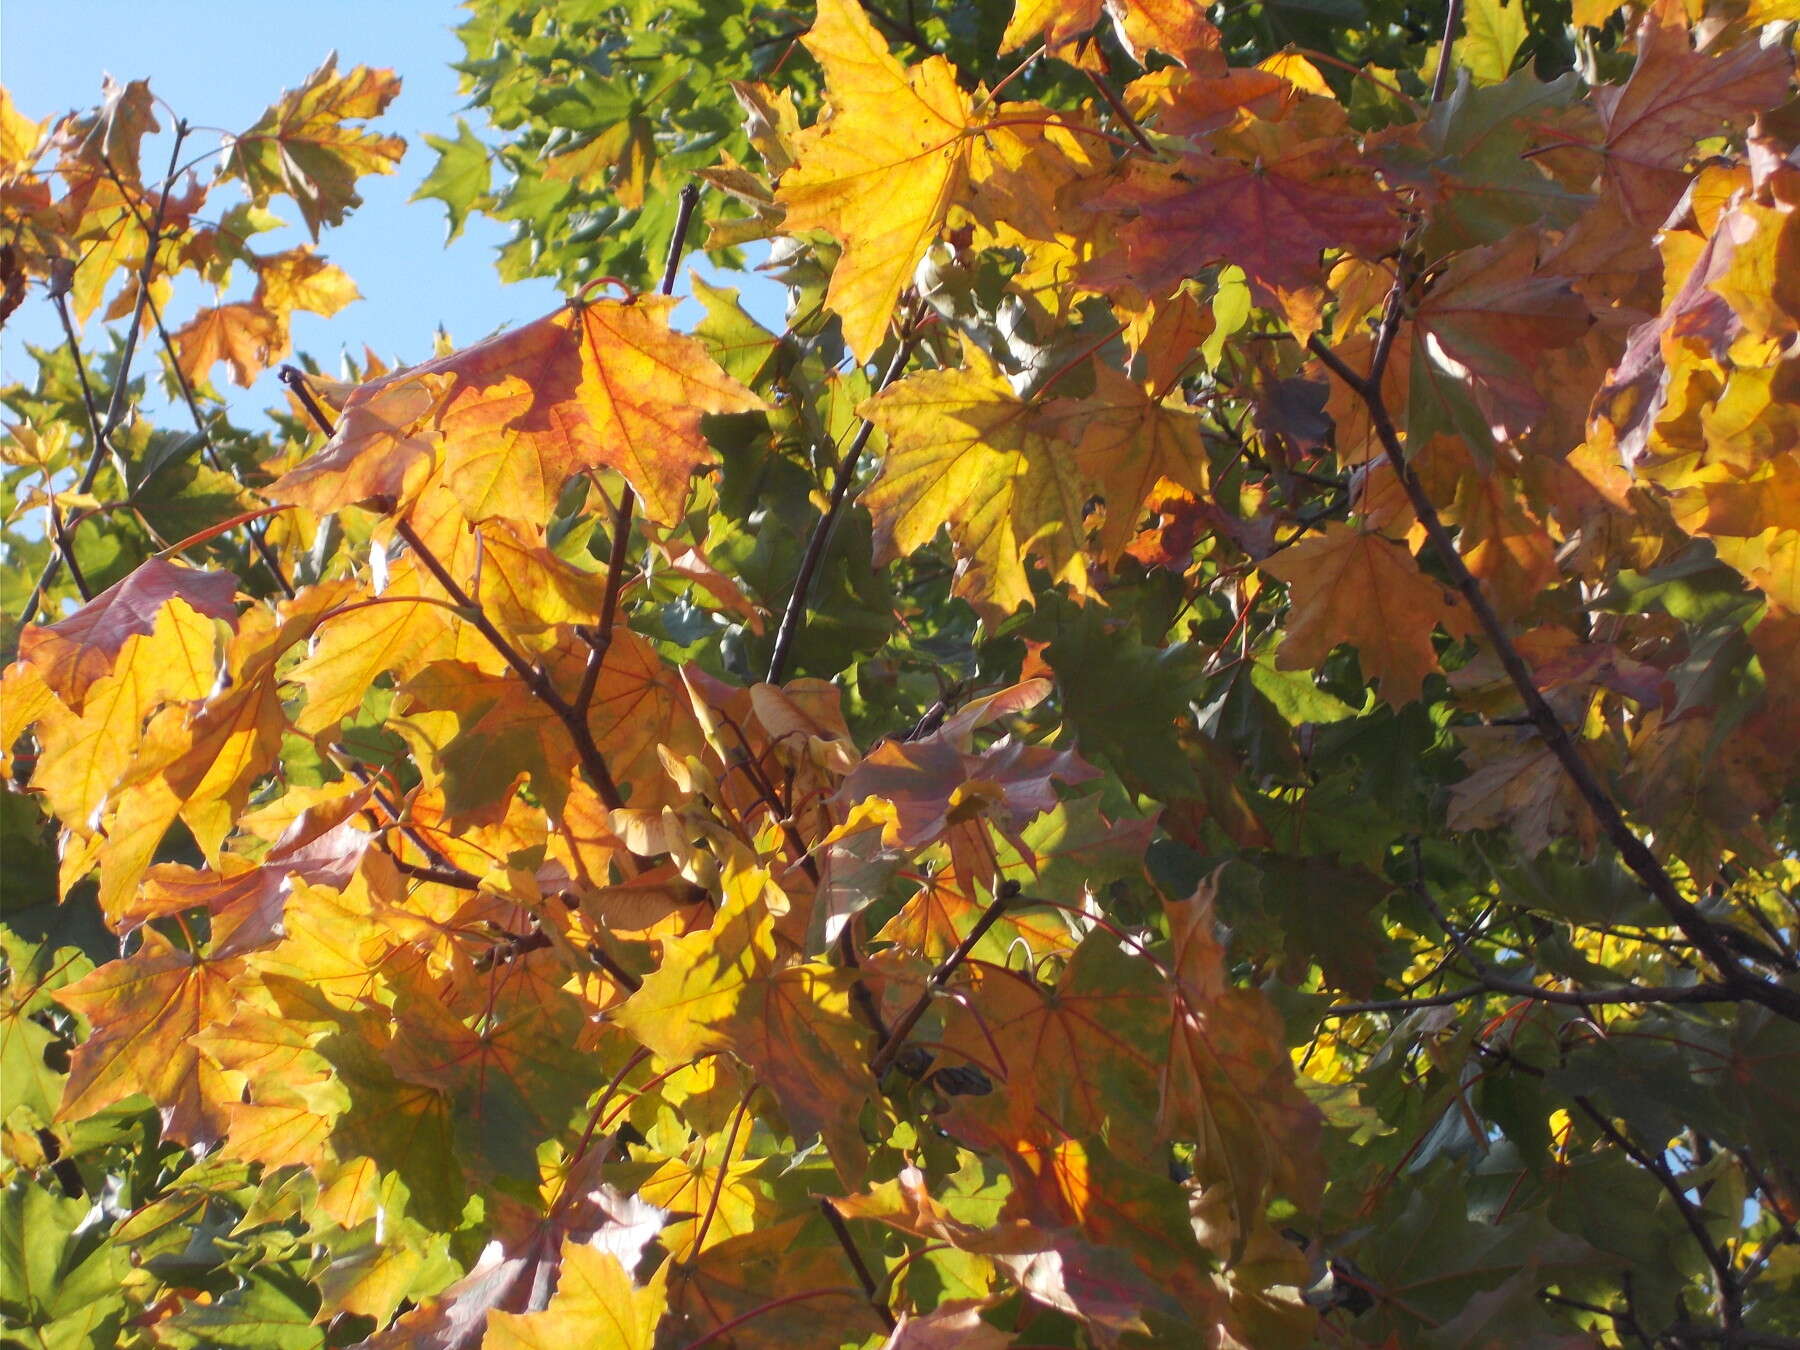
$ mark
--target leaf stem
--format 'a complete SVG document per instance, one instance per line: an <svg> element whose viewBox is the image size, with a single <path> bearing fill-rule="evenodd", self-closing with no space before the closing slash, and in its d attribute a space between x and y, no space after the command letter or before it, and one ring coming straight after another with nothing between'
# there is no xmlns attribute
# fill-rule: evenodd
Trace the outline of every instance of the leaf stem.
<svg viewBox="0 0 1800 1350"><path fill-rule="evenodd" d="M181 367L158 306L152 298L148 303L148 310L188 411L202 440L203 449L209 464L216 472L226 472L224 462L213 439L211 431L198 405L197 399L188 377ZM267 541L266 533L259 523L253 520L245 522L245 529L254 550L282 593L291 600L297 593L281 567L277 556Z"/></svg>
<svg viewBox="0 0 1800 1350"><path fill-rule="evenodd" d="M708 1205L698 1225L686 1259L688 1265L695 1261L702 1249L705 1237L716 1214L728 1179L732 1154L748 1105L757 1085L753 1083L742 1095L731 1120L723 1145L717 1178L709 1199Z"/></svg>
<svg viewBox="0 0 1800 1350"><path fill-rule="evenodd" d="M109 438L123 417L125 396L137 343L150 293L150 285L158 249L162 241L162 227L170 194L177 178L180 150L192 128L183 118L175 122L169 165L146 235L145 255L137 277L138 291L135 310L126 337L106 416L104 431ZM129 205L131 195L108 160L102 159L105 169Z"/></svg>
<svg viewBox="0 0 1800 1350"><path fill-rule="evenodd" d="M688 1343L684 1350L696 1350L717 1340L756 1318L780 1307L795 1303L829 1297L842 1297L861 1300L863 1295L861 1290L845 1286L833 1286L802 1291L775 1299L760 1305L714 1328L697 1339Z"/></svg>
<svg viewBox="0 0 1800 1350"><path fill-rule="evenodd" d="M1147 152L1153 155L1157 152L1138 122L1127 109L1118 95L1098 72L1090 69L1084 71L1090 82L1101 95L1114 115L1130 132L1134 140Z"/></svg>

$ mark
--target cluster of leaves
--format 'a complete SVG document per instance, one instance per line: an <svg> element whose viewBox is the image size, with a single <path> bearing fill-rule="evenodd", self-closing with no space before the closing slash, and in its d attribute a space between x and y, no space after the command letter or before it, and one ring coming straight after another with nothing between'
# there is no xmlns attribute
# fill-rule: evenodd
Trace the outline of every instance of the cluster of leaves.
<svg viewBox="0 0 1800 1350"><path fill-rule="evenodd" d="M292 371L293 407L196 536L162 549L134 484L165 442L140 426L129 378L136 335L154 332L209 451L230 452L197 384L246 321L224 304L165 336L158 288L204 236L175 176L140 187L128 92L48 138L6 109L11 279L100 305L112 257L132 275L111 370L44 352L37 391L8 391L42 579L3 681L7 824L63 904L7 923L4 1310L35 1344L528 1346L1790 1344L1800 1332L1800 924L1792 809L1799 752L1800 118L1783 0L1638 9L1267 5L1068 0L895 16L875 6L475 4L464 69L507 144L445 139L424 193L521 224L500 266L582 283L567 307L477 345L344 384ZM219 174L329 224L399 148L343 123L379 112L390 77L326 68L228 151ZM781 333L698 280L692 332L670 326L683 250L700 231L719 258L766 237L790 307ZM79 203L102 179L136 205L105 227ZM273 316L283 267L240 249Z"/></svg>

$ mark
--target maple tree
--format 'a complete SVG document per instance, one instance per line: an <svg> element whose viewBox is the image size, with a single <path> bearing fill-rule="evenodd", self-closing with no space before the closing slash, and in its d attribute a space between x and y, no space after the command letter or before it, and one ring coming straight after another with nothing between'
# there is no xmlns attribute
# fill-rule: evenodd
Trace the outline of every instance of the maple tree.
<svg viewBox="0 0 1800 1350"><path fill-rule="evenodd" d="M572 294L557 312L411 366L287 364L293 312L337 313L355 285L314 247L406 148L374 127L399 79L330 60L212 155L136 80L87 112L34 122L0 92L0 313L48 304L65 338L5 400L5 665L0 1310L19 1345L480 1347L1800 1344L1800 873L1793 828L1800 721L1800 110L1786 0L1214 6L1117 0L965 7L473 1L463 74L491 129L440 139L420 195L516 223L500 274L557 276ZM731 265L762 239L789 306L781 332L681 266L693 249ZM263 431L235 427L213 377L280 370L288 398ZM285 197L313 242L259 253Z"/></svg>

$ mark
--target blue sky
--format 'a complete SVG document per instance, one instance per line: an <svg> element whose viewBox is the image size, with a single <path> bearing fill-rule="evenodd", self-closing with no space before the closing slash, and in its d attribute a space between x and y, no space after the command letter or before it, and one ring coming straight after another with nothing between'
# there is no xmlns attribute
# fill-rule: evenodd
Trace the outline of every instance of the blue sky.
<svg viewBox="0 0 1800 1350"><path fill-rule="evenodd" d="M463 12L447 0L318 0L279 6L256 0L0 0L0 77L25 115L40 118L97 102L103 71L123 80L148 77L153 91L196 126L245 130L283 90L296 86L335 48L341 69L360 64L394 68L403 78L402 94L376 126L407 139L410 149L395 175L362 180L363 205L343 226L323 234L320 250L352 275L364 298L331 318L295 315L294 343L332 369L344 349L360 354L365 343L388 361L428 358L434 333L441 325L459 345L555 309L562 296L548 280L502 285L492 267L493 252L507 237L507 227L472 214L460 238L446 248L442 204L407 201L436 158L420 134L455 135L455 118L465 105L450 63L463 55L453 31ZM36 290L0 334L0 375L9 381L30 378L22 344L60 342L55 313ZM214 379L238 413L279 402L279 389L267 375L247 397L229 386L222 366ZM259 250L281 249L306 239L303 229L259 236ZM167 136L145 146L146 173L167 160ZM178 292L174 313L183 316L203 294ZM292 204L279 197L271 206L284 220L299 221ZM195 132L197 149L217 145L217 133ZM479 135L486 125L478 112L468 118Z"/></svg>

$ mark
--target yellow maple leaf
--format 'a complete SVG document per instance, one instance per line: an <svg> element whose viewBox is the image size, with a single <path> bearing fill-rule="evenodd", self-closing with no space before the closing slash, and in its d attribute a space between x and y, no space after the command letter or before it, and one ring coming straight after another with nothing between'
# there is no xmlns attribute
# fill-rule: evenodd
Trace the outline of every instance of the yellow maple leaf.
<svg viewBox="0 0 1800 1350"><path fill-rule="evenodd" d="M378 134L346 124L378 116L399 93L401 81L392 71L359 66L339 75L333 51L297 90L287 91L245 134L229 137L222 172L243 180L257 206L265 205L274 193L285 193L295 200L314 239L323 225L337 225L362 200L355 189L356 179L364 174L391 174L407 148L402 138Z"/></svg>
<svg viewBox="0 0 1800 1350"><path fill-rule="evenodd" d="M946 522L961 564L954 591L990 613L1009 611L1032 600L1024 558L1032 553L1043 559L1054 579L1088 590L1082 545L1088 488L1077 461L1038 408L1017 396L999 366L972 344L964 344L965 368L912 375L858 408L887 437L888 449L880 475L863 497L875 519L878 561L906 555L929 541Z"/></svg>
<svg viewBox="0 0 1800 1350"><path fill-rule="evenodd" d="M489 1314L482 1345L488 1350L652 1350L657 1325L666 1309L669 1263L665 1262L643 1287L636 1286L617 1256L572 1238L565 1238L556 1291L542 1310L521 1315L497 1309Z"/></svg>
<svg viewBox="0 0 1800 1350"><path fill-rule="evenodd" d="M827 304L841 316L846 341L859 361L868 361L880 344L900 294L958 196L968 169L971 99L957 84L954 66L938 55L908 70L888 52L887 44L852 0L822 0L816 22L804 41L825 71L832 117L800 133L797 166L784 176L778 194L790 233L820 228L838 238L845 248L827 292Z"/></svg>

